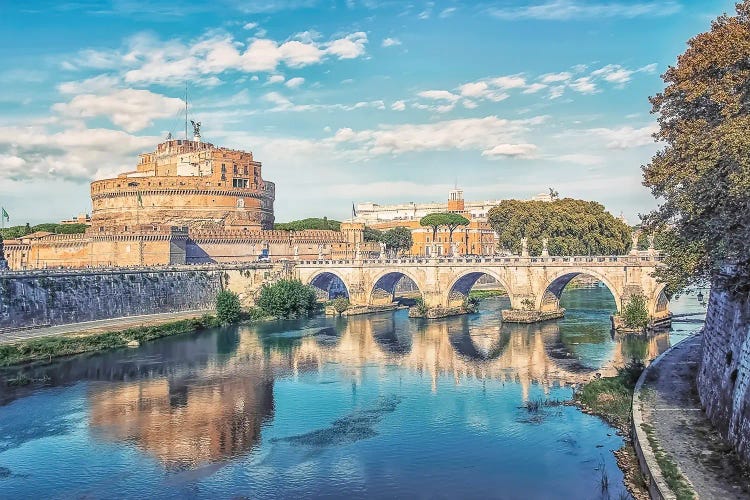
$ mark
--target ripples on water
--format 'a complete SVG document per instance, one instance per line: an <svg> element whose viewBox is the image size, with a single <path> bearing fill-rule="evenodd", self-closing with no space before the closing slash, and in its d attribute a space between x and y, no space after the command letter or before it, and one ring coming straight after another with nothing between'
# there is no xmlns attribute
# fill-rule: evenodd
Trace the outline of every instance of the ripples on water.
<svg viewBox="0 0 750 500"><path fill-rule="evenodd" d="M595 373L610 374L630 358L651 359L670 344L667 333L647 338L612 336L608 316L614 304L606 289L567 290L563 297L566 319L535 325L500 325L501 299L485 300L479 314L432 321L409 319L404 311L345 319L317 318L211 330L154 341L139 348L70 358L23 372L32 379L45 380L47 387L3 389L0 405L0 497L272 498L277 497L542 498L619 498L625 488L611 452L623 443L610 427L573 407L526 403L570 399L573 385L590 379ZM701 311L692 297L672 306L673 311ZM675 327L681 337L695 325ZM609 489L602 492L601 475L608 477Z"/></svg>

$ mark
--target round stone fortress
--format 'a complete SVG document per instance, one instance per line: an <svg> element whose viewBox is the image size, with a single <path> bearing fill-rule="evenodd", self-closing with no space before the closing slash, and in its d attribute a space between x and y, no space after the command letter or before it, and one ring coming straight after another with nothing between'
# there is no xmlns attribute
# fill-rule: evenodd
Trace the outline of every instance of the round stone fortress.
<svg viewBox="0 0 750 500"><path fill-rule="evenodd" d="M114 178L91 182L92 214L92 232L127 231L149 224L180 226L196 229L232 228L254 230L273 229L275 185L262 179L261 163L254 160L252 153L215 146L198 140L171 139L159 144L155 151L139 155L139 161L135 171L125 172Z"/></svg>

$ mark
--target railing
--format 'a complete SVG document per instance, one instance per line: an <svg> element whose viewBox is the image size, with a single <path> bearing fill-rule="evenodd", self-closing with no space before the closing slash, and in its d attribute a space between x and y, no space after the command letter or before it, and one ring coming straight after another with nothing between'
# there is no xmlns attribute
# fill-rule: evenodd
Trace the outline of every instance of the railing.
<svg viewBox="0 0 750 500"><path fill-rule="evenodd" d="M294 263L298 265L308 266L317 265L337 266L348 265L358 267L368 265L374 266L408 264L435 264L439 265L462 264L489 264L522 265L534 264L539 265L565 265L592 264L596 265L605 264L621 264L632 265L636 264L661 262L662 258L659 254L635 255L601 256L536 256L532 257L512 256L441 257L416 256L411 257L393 258L386 257L380 258L350 259L329 259L299 260Z"/></svg>
<svg viewBox="0 0 750 500"><path fill-rule="evenodd" d="M272 263L252 262L246 263L233 263L170 265L140 266L123 266L91 266L75 268L56 268L21 270L0 270L0 277L10 278L17 277L56 276L94 274L121 274L167 272L210 271L256 269L270 269L274 267Z"/></svg>

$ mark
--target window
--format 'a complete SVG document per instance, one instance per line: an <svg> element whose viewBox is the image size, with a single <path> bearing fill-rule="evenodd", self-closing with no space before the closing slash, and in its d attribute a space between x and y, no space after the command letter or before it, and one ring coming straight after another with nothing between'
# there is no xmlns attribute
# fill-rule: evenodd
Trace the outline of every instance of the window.
<svg viewBox="0 0 750 500"><path fill-rule="evenodd" d="M249 185L249 181L248 179L234 178L233 181L233 187L240 188L247 188Z"/></svg>

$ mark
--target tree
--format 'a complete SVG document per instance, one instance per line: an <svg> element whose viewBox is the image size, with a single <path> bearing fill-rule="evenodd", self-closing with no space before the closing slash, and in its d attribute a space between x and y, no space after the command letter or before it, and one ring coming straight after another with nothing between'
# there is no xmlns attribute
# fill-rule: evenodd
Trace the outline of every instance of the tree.
<svg viewBox="0 0 750 500"><path fill-rule="evenodd" d="M322 218L310 218L283 223L274 223L274 229L278 230L295 231L301 231L309 229L320 230L327 230L340 231L341 222L324 217Z"/></svg>
<svg viewBox="0 0 750 500"><path fill-rule="evenodd" d="M237 322L241 316L241 307L238 295L231 291L225 290L218 293L216 299L216 305L217 321L221 324L229 324Z"/></svg>
<svg viewBox="0 0 750 500"><path fill-rule="evenodd" d="M466 218L459 214L455 213L446 213L444 214L446 221L445 225L449 228L449 242L452 242L452 235L455 229L460 226L465 226L469 225L470 221Z"/></svg>
<svg viewBox="0 0 750 500"><path fill-rule="evenodd" d="M277 282L271 285L263 285L256 305L267 314L274 316L286 318L303 316L308 314L314 310L316 306L316 296L312 287L304 285L298 280L284 279Z"/></svg>
<svg viewBox="0 0 750 500"><path fill-rule="evenodd" d="M443 225L444 225L445 221L443 214L437 213L433 213L425 216L420 219L420 225L424 227L431 227L433 231L433 242L436 240L438 228Z"/></svg>
<svg viewBox="0 0 750 500"><path fill-rule="evenodd" d="M411 231L404 227L400 226L384 232L382 240L388 250L391 250L397 253L402 253L411 249L413 244L413 240Z"/></svg>
<svg viewBox="0 0 750 500"><path fill-rule="evenodd" d="M653 136L667 145L643 167L644 183L661 202L658 208L644 217L645 224L666 233L665 260L667 267L658 271L657 277L666 283L668 292L676 293L691 285L712 280L724 263L736 264L734 276L720 285L733 292L746 293L750 290L750 199L750 133L750 63L750 0L746 0L736 5L737 15L732 17L724 15L712 22L710 31L697 35L688 42L688 48L678 59L676 66L669 67L662 77L665 83L664 91L651 98L654 113L658 113L659 131Z"/></svg>
<svg viewBox="0 0 750 500"><path fill-rule="evenodd" d="M365 226L363 233L363 237L364 241L377 242L382 241L383 233L382 231Z"/></svg>
<svg viewBox="0 0 750 500"><path fill-rule="evenodd" d="M420 221L420 226L430 226L433 230L433 241L436 239L438 228L443 225L449 229L450 237L449 242L452 241L452 236L453 232L457 227L468 225L470 221L459 214L448 212L440 213L429 214L423 217Z"/></svg>
<svg viewBox="0 0 750 500"><path fill-rule="evenodd" d="M607 255L624 254L629 250L631 230L625 223L608 213L600 203L565 198L550 202L534 201L505 200L488 212L488 221L499 237L499 244L503 248L520 254L521 249L521 238L527 238L529 251L531 255L540 255L542 250L542 238L548 238L548 250L551 255Z"/></svg>
<svg viewBox="0 0 750 500"><path fill-rule="evenodd" d="M633 295L625 306L622 311L622 318L624 323L627 328L644 328L648 325L649 317L644 297L641 295Z"/></svg>

